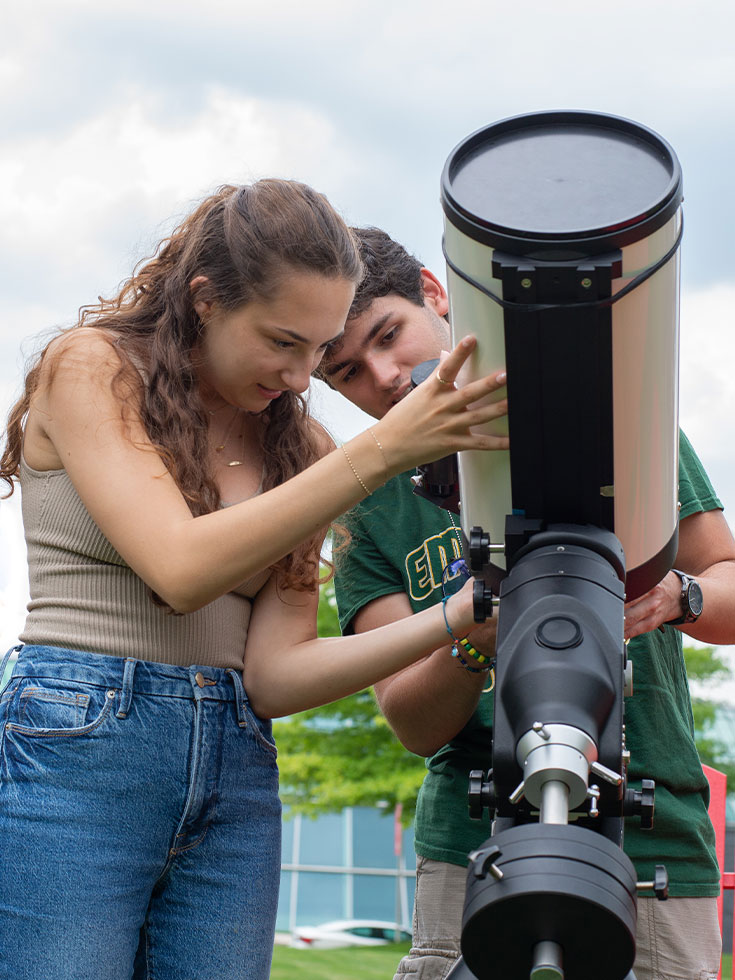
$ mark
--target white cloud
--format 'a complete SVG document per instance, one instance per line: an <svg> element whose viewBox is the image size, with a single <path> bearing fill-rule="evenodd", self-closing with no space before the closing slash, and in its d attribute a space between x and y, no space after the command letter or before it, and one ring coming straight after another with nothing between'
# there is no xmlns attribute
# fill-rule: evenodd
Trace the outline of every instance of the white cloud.
<svg viewBox="0 0 735 980"><path fill-rule="evenodd" d="M342 187L356 177L354 164L340 144L332 124L316 110L299 104L240 96L216 85L210 88L203 108L189 117L167 120L153 97L130 89L120 103L60 134L34 133L5 142L0 178L5 193L0 204L0 247L11 251L46 252L50 260L69 268L92 262L101 244L115 234L115 222L124 221L132 208L136 218L147 212L157 220L170 209L183 209L192 199L213 189L213 183L244 182L266 174L288 176L320 175L321 182Z"/></svg>
<svg viewBox="0 0 735 980"><path fill-rule="evenodd" d="M79 304L94 302L98 294L108 295L179 218L190 210L192 203L223 183L243 183L267 174L305 180L327 193L337 206L349 187L361 183L361 163L341 144L332 122L316 109L291 101L275 101L241 96L220 86L211 86L199 111L185 117L168 118L154 97L132 88L120 103L61 132L33 132L5 140L0 165L0 263L4 300L2 341L8 350L19 348L22 340L47 327L74 322ZM15 356L1 359L0 386L15 386Z"/></svg>
<svg viewBox="0 0 735 980"><path fill-rule="evenodd" d="M735 416L735 386L733 382L733 367L735 360L735 283L723 283L704 289L683 291L681 309L681 344L680 391L682 418L696 441L701 453L713 459L724 459L733 457L732 433Z"/></svg>
<svg viewBox="0 0 735 980"><path fill-rule="evenodd" d="M681 424L692 441L714 483L731 526L735 526L735 454L733 450L733 420L735 416L735 387L732 381L733 365L735 361L735 332L733 328L735 305L735 283L723 283L704 289L683 291L681 307L680 407Z"/></svg>
<svg viewBox="0 0 735 980"><path fill-rule="evenodd" d="M17 642L17 638L25 620L25 610L28 599L28 583L25 544L20 513L20 496L18 492L8 499L0 501L0 553L4 556L0 572L0 659L8 648ZM5 484L1 487L4 493Z"/></svg>

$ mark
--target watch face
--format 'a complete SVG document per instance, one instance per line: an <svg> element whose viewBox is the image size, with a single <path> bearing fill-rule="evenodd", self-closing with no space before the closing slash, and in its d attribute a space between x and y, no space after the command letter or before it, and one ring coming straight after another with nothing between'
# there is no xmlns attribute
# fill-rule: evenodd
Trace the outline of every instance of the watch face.
<svg viewBox="0 0 735 980"><path fill-rule="evenodd" d="M698 583L690 580L687 591L687 602L690 614L696 619L701 615L703 608L703 596L701 588Z"/></svg>

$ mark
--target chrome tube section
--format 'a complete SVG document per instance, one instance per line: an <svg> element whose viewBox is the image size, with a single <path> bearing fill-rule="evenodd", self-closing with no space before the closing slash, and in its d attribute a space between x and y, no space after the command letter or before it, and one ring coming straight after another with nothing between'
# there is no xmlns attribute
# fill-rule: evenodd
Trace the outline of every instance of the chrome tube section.
<svg viewBox="0 0 735 980"><path fill-rule="evenodd" d="M564 980L564 974L562 966L562 949L557 943L550 941L542 941L535 945L533 952L533 964L530 974L530 980Z"/></svg>
<svg viewBox="0 0 735 980"><path fill-rule="evenodd" d="M541 792L541 799L539 815L539 822L546 824L566 825L568 821L569 808L569 790L566 784L557 780L549 780L543 786Z"/></svg>

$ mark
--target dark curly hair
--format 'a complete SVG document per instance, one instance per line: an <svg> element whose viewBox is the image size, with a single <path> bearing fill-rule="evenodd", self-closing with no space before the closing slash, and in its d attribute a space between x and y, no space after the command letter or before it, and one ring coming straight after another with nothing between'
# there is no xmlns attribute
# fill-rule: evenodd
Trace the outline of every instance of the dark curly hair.
<svg viewBox="0 0 735 980"><path fill-rule="evenodd" d="M422 264L401 245L395 241L384 231L376 227L351 228L357 241L365 271L363 278L358 287L347 319L354 318L362 314L374 300L389 294L396 294L419 306L424 304L421 274Z"/></svg>

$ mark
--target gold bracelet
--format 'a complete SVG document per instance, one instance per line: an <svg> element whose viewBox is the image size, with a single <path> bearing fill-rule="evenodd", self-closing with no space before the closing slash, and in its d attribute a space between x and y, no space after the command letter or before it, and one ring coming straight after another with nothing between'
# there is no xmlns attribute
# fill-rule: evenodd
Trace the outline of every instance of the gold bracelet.
<svg viewBox="0 0 735 980"><path fill-rule="evenodd" d="M371 427L368 430L375 442L382 456L385 469L387 477L388 472L389 474L389 469L386 456L382 446L380 442Z"/></svg>
<svg viewBox="0 0 735 980"><path fill-rule="evenodd" d="M343 443L342 448L344 454L355 477L360 485L364 491L366 495L370 496L370 491L365 483L359 475Z"/></svg>

